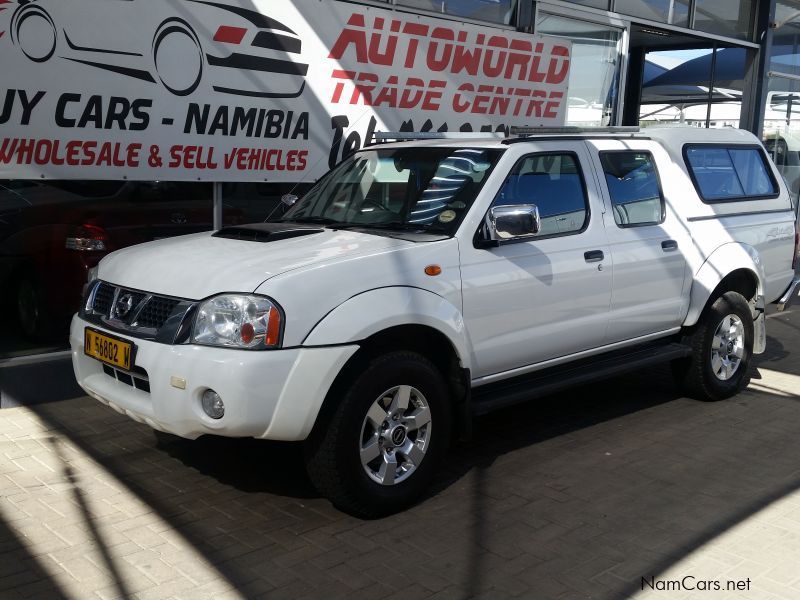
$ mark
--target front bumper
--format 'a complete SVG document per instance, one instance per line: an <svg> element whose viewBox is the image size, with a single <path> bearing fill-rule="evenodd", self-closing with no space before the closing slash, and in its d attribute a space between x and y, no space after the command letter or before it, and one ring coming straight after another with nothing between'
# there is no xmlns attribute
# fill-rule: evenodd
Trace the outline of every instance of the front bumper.
<svg viewBox="0 0 800 600"><path fill-rule="evenodd" d="M102 363L83 354L84 328L90 324L76 315L72 321L70 339L73 365L78 383L89 395L120 412L155 429L194 439L205 433L233 437L252 437L291 441L305 439L310 432L328 389L344 364L359 349L356 345L316 348L298 348L268 351L251 351L190 345L171 345L134 338L125 338L136 345L135 367L146 371L150 392L128 384L106 372ZM205 414L201 405L202 393L208 389L216 390L225 404L225 415L216 421ZM173 378L185 381L185 389L173 385ZM119 333L108 331L111 336L120 337Z"/></svg>
<svg viewBox="0 0 800 600"><path fill-rule="evenodd" d="M792 282L786 291L777 302L777 311L784 311L796 302L798 298L798 294L800 293L800 275L796 275Z"/></svg>

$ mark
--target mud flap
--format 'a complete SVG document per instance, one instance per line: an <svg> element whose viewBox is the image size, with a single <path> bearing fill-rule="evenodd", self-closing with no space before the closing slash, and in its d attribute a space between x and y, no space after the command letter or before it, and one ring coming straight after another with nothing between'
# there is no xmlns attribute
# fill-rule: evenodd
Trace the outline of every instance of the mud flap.
<svg viewBox="0 0 800 600"><path fill-rule="evenodd" d="M470 369L460 369L461 383L463 389L461 405L457 413L457 431L459 441L464 442L470 441L472 437L473 427L473 419L474 415L473 410L471 390L471 373Z"/></svg>
<svg viewBox="0 0 800 600"><path fill-rule="evenodd" d="M756 355L764 353L766 349L766 324L764 300L764 296L758 296L753 307L754 317L754 329L753 352Z"/></svg>

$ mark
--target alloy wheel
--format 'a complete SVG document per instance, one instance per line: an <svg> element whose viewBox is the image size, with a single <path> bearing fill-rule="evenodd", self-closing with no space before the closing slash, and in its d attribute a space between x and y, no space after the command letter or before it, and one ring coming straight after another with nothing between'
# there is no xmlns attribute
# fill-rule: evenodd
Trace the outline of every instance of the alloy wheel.
<svg viewBox="0 0 800 600"><path fill-rule="evenodd" d="M744 353L745 332L742 320L736 314L729 314L722 319L716 329L711 344L711 367L716 378L722 381L727 381L735 374L741 363Z"/></svg>
<svg viewBox="0 0 800 600"><path fill-rule="evenodd" d="M432 426L430 408L423 394L413 386L401 385L389 389L380 395L371 405L362 423L359 450L362 465L367 475L374 481L382 485L389 486L400 483L408 478L419 466L424 458L429 447Z"/></svg>

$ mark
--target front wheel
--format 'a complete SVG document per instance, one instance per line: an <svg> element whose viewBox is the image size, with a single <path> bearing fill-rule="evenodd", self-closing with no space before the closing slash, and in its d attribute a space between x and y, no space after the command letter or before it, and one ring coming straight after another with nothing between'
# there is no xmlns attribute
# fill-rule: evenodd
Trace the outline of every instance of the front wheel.
<svg viewBox="0 0 800 600"><path fill-rule="evenodd" d="M309 439L306 446L307 468L312 484L341 510L360 517L374 517L398 511L415 501L422 493L434 474L449 445L452 421L450 395L442 375L432 363L419 354L408 352L394 352L377 357L349 383L331 420L319 434Z"/></svg>
<svg viewBox="0 0 800 600"><path fill-rule="evenodd" d="M717 401L733 396L748 384L754 334L753 317L748 303L742 295L736 292L726 292L707 307L690 339L692 350L691 357L673 362L673 372L678 383L690 397L707 401Z"/></svg>

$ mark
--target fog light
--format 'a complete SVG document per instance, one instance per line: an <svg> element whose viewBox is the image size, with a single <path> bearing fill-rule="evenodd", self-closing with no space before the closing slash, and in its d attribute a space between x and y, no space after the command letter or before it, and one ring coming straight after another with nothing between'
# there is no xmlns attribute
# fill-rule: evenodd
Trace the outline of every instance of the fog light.
<svg viewBox="0 0 800 600"><path fill-rule="evenodd" d="M208 389L203 393L202 402L203 409L208 416L214 419L219 419L223 417L225 411L223 402L221 398L214 390Z"/></svg>

